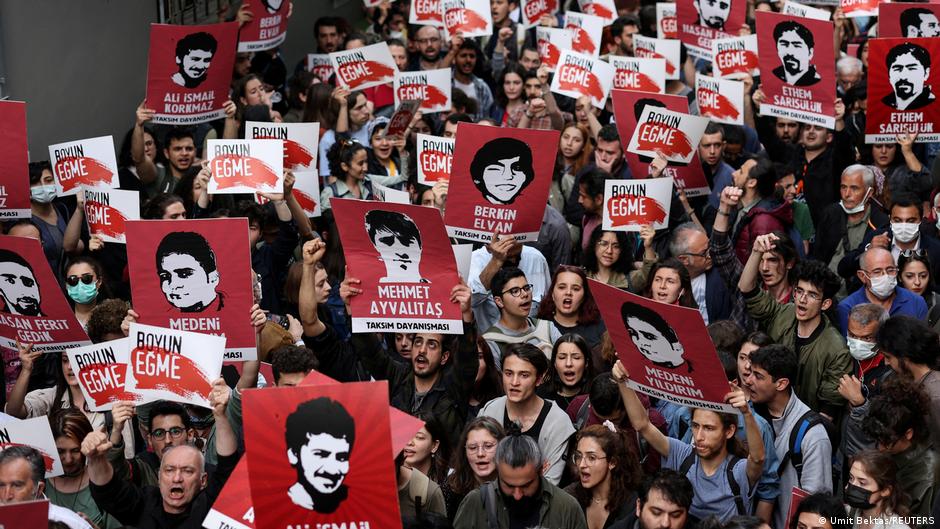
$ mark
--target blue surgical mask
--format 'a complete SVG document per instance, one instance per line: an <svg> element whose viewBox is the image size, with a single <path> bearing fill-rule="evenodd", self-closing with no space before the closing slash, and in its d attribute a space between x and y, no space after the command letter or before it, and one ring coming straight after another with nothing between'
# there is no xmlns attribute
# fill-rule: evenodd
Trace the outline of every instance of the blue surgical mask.
<svg viewBox="0 0 940 529"><path fill-rule="evenodd" d="M52 202L56 198L57 194L56 187L53 185L43 185L39 186L34 186L30 188L30 196L32 201L43 204L47 204Z"/></svg>
<svg viewBox="0 0 940 529"><path fill-rule="evenodd" d="M74 286L67 286L67 293L71 299L80 304L87 304L93 301L98 296L98 289L96 283L94 282L87 284L80 282Z"/></svg>

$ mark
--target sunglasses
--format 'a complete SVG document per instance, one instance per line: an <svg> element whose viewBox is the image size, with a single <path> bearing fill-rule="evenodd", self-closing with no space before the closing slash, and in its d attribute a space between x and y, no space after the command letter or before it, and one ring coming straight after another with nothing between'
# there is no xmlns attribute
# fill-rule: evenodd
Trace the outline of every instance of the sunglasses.
<svg viewBox="0 0 940 529"><path fill-rule="evenodd" d="M76 275L71 275L66 278L66 284L69 286L74 286L78 285L79 281L86 285L91 284L95 282L95 278L93 274L89 273L85 273L80 276Z"/></svg>

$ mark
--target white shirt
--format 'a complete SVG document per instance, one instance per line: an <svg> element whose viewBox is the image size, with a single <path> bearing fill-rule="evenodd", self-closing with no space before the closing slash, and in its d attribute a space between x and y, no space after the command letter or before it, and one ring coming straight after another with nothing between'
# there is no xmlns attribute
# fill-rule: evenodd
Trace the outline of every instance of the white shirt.
<svg viewBox="0 0 940 529"><path fill-rule="evenodd" d="M706 301L707 299L706 292L707 280L705 274L701 274L691 280L693 295L698 306L698 309L701 314L706 325L710 324L709 323Z"/></svg>
<svg viewBox="0 0 940 529"><path fill-rule="evenodd" d="M481 333L490 328L500 317L500 312L493 299L491 292L483 286L480 280L480 274L490 261L492 257L486 247L482 247L472 252L468 284L471 288L474 317L478 328ZM536 317L541 299L547 294L551 281L551 276L546 259L537 249L523 245L518 267L524 272L527 282L532 285L532 306L530 310L530 317Z"/></svg>

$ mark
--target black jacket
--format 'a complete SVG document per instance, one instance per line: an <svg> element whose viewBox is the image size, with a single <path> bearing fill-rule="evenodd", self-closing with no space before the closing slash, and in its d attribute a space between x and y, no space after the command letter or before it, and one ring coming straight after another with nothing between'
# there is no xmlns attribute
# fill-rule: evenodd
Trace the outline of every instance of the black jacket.
<svg viewBox="0 0 940 529"><path fill-rule="evenodd" d="M857 249L848 247L847 232L847 215L838 203L834 203L827 206L819 217L819 221L816 225L816 231L815 242L810 253L811 257L828 265L837 250L839 244L845 245L843 253L848 254ZM869 220L864 239L870 240L869 235L875 231L884 229L889 223L887 215L879 208L872 205Z"/></svg>
<svg viewBox="0 0 940 529"><path fill-rule="evenodd" d="M838 268L839 275L846 278L855 278L859 267L859 259L865 248L872 240L876 236L887 233L889 239L893 240L893 235L890 228L890 223L876 230L868 230L860 246L851 252L847 253L839 263ZM938 278L940 273L940 240L925 233L923 222L920 229L920 248L926 252L931 265L930 273L932 278Z"/></svg>

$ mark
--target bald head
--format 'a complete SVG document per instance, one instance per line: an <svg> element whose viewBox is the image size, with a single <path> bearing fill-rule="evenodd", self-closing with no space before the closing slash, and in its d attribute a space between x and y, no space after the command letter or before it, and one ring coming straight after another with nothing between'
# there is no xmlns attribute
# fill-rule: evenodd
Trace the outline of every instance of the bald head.
<svg viewBox="0 0 940 529"><path fill-rule="evenodd" d="M892 253L884 248L878 247L873 247L863 253L860 259L860 265L863 270L870 272L877 270L884 270L895 265Z"/></svg>

